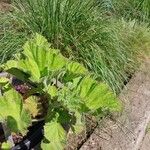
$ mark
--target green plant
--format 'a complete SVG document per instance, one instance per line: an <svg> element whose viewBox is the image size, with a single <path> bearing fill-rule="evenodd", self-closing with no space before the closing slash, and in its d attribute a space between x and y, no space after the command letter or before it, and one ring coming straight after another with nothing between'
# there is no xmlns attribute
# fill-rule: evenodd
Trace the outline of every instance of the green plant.
<svg viewBox="0 0 150 150"><path fill-rule="evenodd" d="M121 56L122 52L127 53L119 44L120 40L119 42L117 35L113 29L111 25L109 27L110 22L106 19L105 15L108 9L111 5L109 1L102 1L88 0L84 1L76 0L77 1L68 0L64 1L60 0L45 0L47 1L39 0L27 0L25 3L19 0L15 0L14 4L15 6L15 10L12 14L15 22L20 25L23 29L34 33L36 32L40 33L46 37L50 42L54 48L59 48L64 55L68 57L71 57L76 60L83 63L89 69L97 74L100 80L106 81L113 90L117 92L120 91L122 85L126 77L124 77L122 72L122 68L117 65L118 61L122 64L126 64L127 62L125 58ZM113 64L118 67L111 67L112 63ZM107 62L111 59L111 63Z"/></svg>
<svg viewBox="0 0 150 150"><path fill-rule="evenodd" d="M101 112L110 111L119 111L121 107L116 97L111 91L107 85L103 83L99 83L93 79L92 74L80 64L76 62L70 60L62 55L58 50L50 48L50 45L45 38L38 34L36 34L35 38L26 42L23 48L23 52L17 56L16 60L11 60L2 66L3 70L9 73L19 79L33 86L26 94L26 96L21 96L18 92L14 90L8 79L1 78L0 84L3 88L3 94L0 98L0 120L5 120L11 132L20 133L24 136L27 132L28 126L32 125L31 124L31 117L36 116L36 113L38 113L40 108L36 107L36 105L38 102L36 94L40 95L40 96L44 102L44 95L48 101L47 106L47 112L45 116L44 137L41 146L43 150L52 149L56 149L60 150L64 148L66 140L67 134L66 125L69 126L69 130L71 130L76 133L82 130L85 125L84 118L85 114L97 115ZM32 102L34 107L30 108Z"/></svg>
<svg viewBox="0 0 150 150"><path fill-rule="evenodd" d="M61 50L65 50L64 48L70 46L74 47L76 41L80 40L86 36L87 31L91 29L93 27L92 22L96 19L100 18L101 14L102 11L98 11L99 9L103 9L103 4L99 3L94 0L90 1L90 0L83 1L77 0L76 1L70 0L44 0L46 1L40 0L28 0L24 2L20 0L15 0L14 2L15 10L13 13L13 17L21 24L30 31L34 33L36 32L42 34L52 43L55 48L61 48ZM25 13L28 12L30 13Z"/></svg>
<svg viewBox="0 0 150 150"><path fill-rule="evenodd" d="M119 15L119 18L126 14L126 7L122 6L123 5L121 1L109 0L104 1L96 0L87 0L83 1L79 0L28 0L24 1L20 0L14 0L14 11L8 15L9 18L6 17L8 24L15 24L14 28L17 28L17 32L13 32L9 29L5 31L10 34L7 34L4 39L2 35L1 48L3 52L2 52L0 56L5 58L3 62L10 58L13 54L22 49L17 49L20 48L26 37L30 37L31 33L40 33L47 38L54 48L59 49L63 55L67 57L82 63L87 68L92 72L96 74L98 81L105 81L111 88L114 92L118 94L121 90L124 85L124 83L128 81L128 77L132 74L138 65L138 59L137 55L141 54L141 49L147 45L148 43L144 37L142 40L147 42L140 46L139 42L144 34L150 34L145 27L139 26L136 23L131 27L132 21L124 21L122 23L121 19L116 19L114 15L114 10L118 14L120 13L117 11L123 12L123 15ZM17 36L14 38L12 38L12 33ZM8 23L10 19L12 22ZM138 31L138 27L139 27L140 33ZM129 34L126 34L127 32L129 30ZM138 37L136 33L139 33ZM124 6L127 2L126 0ZM143 35L140 37L139 35ZM22 35L21 37L18 35Z"/></svg>
<svg viewBox="0 0 150 150"><path fill-rule="evenodd" d="M27 39L27 34L26 32L21 30L15 22L9 15L11 14L7 13L0 12L0 43L0 48L1 46L0 53L0 64L4 63L5 62L9 59L13 58L13 55L18 52L21 51L21 48L23 44Z"/></svg>
<svg viewBox="0 0 150 150"><path fill-rule="evenodd" d="M2 150L7 150L11 149L11 143L7 142L4 142L1 147Z"/></svg>
<svg viewBox="0 0 150 150"><path fill-rule="evenodd" d="M113 6L115 13L116 11L116 15L120 17L124 17L128 19L136 19L140 21L141 22L149 22L150 16L150 1L148 0L127 0L123 1L119 0L120 1L116 0L118 1L115 0L112 0L112 2L114 6L114 8Z"/></svg>

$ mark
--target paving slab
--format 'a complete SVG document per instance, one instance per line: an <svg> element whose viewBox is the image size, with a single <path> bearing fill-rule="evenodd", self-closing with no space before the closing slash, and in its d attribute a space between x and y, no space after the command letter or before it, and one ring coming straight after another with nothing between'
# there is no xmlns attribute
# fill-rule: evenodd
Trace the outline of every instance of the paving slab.
<svg viewBox="0 0 150 150"><path fill-rule="evenodd" d="M150 150L150 135L146 133L147 126L150 121L150 60L147 60L141 67L137 73L135 73L135 74L131 80L126 86L122 92L119 96L125 108L121 115L116 119L108 119L102 124L100 124L98 128L96 128L94 132L90 137L83 145L80 149L81 150Z"/></svg>

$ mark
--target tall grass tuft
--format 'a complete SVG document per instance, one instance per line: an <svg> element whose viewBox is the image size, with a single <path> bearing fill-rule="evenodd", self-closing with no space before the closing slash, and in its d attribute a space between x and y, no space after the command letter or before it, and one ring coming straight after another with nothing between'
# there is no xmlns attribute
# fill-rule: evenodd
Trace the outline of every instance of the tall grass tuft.
<svg viewBox="0 0 150 150"><path fill-rule="evenodd" d="M20 51L23 44L26 40L27 36L26 32L22 31L19 29L17 24L15 24L13 19L6 13L0 12L0 64L4 63L7 60L13 57L13 53L14 54Z"/></svg>
<svg viewBox="0 0 150 150"><path fill-rule="evenodd" d="M75 59L84 64L86 67L97 75L97 80L102 80L110 85L114 92L119 93L119 92L130 74L134 71L138 63L138 57L139 51L132 46L137 44L139 39L140 39L137 34L142 34L137 30L135 30L135 24L129 23L131 26L128 26L128 23L121 21L112 19L113 16L110 12L114 10L112 0L83 0L85 1L77 0L14 0L14 11L9 15L14 22L12 23L17 26L17 30L15 32L11 32L11 28L7 30L8 36L3 36L4 41L1 41L3 49L8 50L8 53L13 53L9 47L15 48L12 45L18 42L20 46L24 42L25 38L37 32L45 36L51 43L54 48L59 48L63 54L72 59ZM14 35L14 38L9 39ZM1 57L5 56L2 53ZM17 47L18 51L20 48ZM130 32L128 31L130 28Z"/></svg>
<svg viewBox="0 0 150 150"><path fill-rule="evenodd" d="M117 16L121 16L128 19L136 19L141 22L149 22L150 20L150 1L148 0L124 0L126 1L118 0L112 0L113 6L115 7L113 7L115 11Z"/></svg>

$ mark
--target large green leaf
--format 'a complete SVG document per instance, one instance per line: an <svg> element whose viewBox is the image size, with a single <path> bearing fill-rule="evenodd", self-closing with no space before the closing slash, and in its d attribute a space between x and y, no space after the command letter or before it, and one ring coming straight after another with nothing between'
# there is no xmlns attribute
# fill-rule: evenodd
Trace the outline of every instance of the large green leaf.
<svg viewBox="0 0 150 150"><path fill-rule="evenodd" d="M53 71L62 69L66 64L68 60L69 59L67 59L61 54L59 50L53 49L49 49L49 52L47 54L47 58L48 70L52 70Z"/></svg>
<svg viewBox="0 0 150 150"><path fill-rule="evenodd" d="M41 75L48 75L43 72L47 73L47 71L53 71L61 69L65 64L67 60L60 52L60 51L55 49L49 48L49 44L46 39L42 36L38 34L37 33L34 39L27 42L26 43L23 48L24 48L23 54L26 56L24 57L28 59L24 61L33 61L31 62L36 64ZM29 70L33 69L32 65L30 69L29 67L28 70ZM47 70L46 72L44 71ZM26 68L25 66L24 68Z"/></svg>
<svg viewBox="0 0 150 150"><path fill-rule="evenodd" d="M49 48L49 45L46 39L42 36L38 34L36 34L35 38L30 40L27 42L25 44L23 48L24 49L21 56L20 55L20 60L14 60L8 61L5 65L4 70L10 73L14 73L16 70L16 69L20 70L19 74L15 74L15 76L20 78L20 75L21 71L23 71L25 73L30 75L30 78L28 78L34 82L40 82L42 77L46 77L46 76L50 75L50 72L57 72L57 71L62 69L65 65L68 60L60 53L60 51L55 49ZM21 74L22 77L24 75L22 74Z"/></svg>
<svg viewBox="0 0 150 150"><path fill-rule="evenodd" d="M66 82L71 81L78 77L84 76L89 74L88 70L82 65L79 63L72 61L68 61L70 62L66 63L66 74L64 76L64 81Z"/></svg>
<svg viewBox="0 0 150 150"><path fill-rule="evenodd" d="M92 79L93 78L88 77L84 77L76 89L80 96L82 100L84 100L86 105L89 109L94 110L101 108L107 109L111 111L119 111L121 107L120 106L119 102L117 98L107 85L104 83L99 83Z"/></svg>
<svg viewBox="0 0 150 150"><path fill-rule="evenodd" d="M27 41L23 47L24 51L23 50L23 54L26 56L24 57L28 59L24 61L26 61L30 60L31 62L31 59L33 64L33 62L37 65L39 72L43 72L47 64L47 54L49 50L49 44L46 39L42 36L38 34L36 34L35 38L31 40L28 41L28 43ZM32 68L33 70L32 65L30 69Z"/></svg>
<svg viewBox="0 0 150 150"><path fill-rule="evenodd" d="M34 81L35 82L39 82L41 77L41 74L37 64L34 60L30 59L24 59L26 60L21 60L18 62L18 66L21 70L30 75L30 80Z"/></svg>
<svg viewBox="0 0 150 150"><path fill-rule="evenodd" d="M27 131L28 126L31 124L31 118L29 113L24 109L22 100L22 96L15 91L15 90L12 89L6 92L5 92L3 96L0 96L0 121L6 120L9 128L12 132L15 132L25 134Z"/></svg>
<svg viewBox="0 0 150 150"><path fill-rule="evenodd" d="M86 112L90 110L92 110L92 112L94 112L99 109L107 110L112 111L118 111L121 109L119 101L116 96L105 83L99 83L93 79L89 76L85 77L80 77L73 79L73 82L68 82L58 93L58 100L63 102L65 106L70 110L68 111L75 112L75 110L78 110L80 112Z"/></svg>
<svg viewBox="0 0 150 150"><path fill-rule="evenodd" d="M21 61L14 60L10 60L6 62L3 66L4 71L9 72L7 73L11 74L21 80L24 81L28 79L30 75L23 72L24 71L19 68L19 62Z"/></svg>
<svg viewBox="0 0 150 150"><path fill-rule="evenodd" d="M61 125L61 124L55 121L51 121L53 122L46 123L44 127L44 135L47 141L48 140L46 143L43 139L43 141L41 145L42 149L45 150L63 150L65 146L66 140L66 133L62 126Z"/></svg>

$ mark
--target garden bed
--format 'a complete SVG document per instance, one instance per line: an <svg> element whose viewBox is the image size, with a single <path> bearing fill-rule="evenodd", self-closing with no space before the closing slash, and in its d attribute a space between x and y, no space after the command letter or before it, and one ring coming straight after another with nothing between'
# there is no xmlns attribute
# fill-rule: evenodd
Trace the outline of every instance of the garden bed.
<svg viewBox="0 0 150 150"><path fill-rule="evenodd" d="M0 119L5 123L6 121L7 128L3 131L10 130L10 136L17 146L23 139L26 144L22 146L30 148L30 143L33 147L38 143L35 141L36 133L39 137L38 141L42 140L41 145L42 149L47 149L47 147L55 148L60 147L61 150L66 146L65 144L70 133L79 133L85 130L86 134L85 138L89 136L97 124L96 119L97 116L103 116L110 112L116 112L120 111L121 107L120 103L115 95L105 83L97 82L84 66L65 57L56 49L52 49L47 41L43 36L36 34L34 38L26 42L24 46L24 50L18 59L14 60L10 60L2 66L3 73L1 73L0 83L1 87L0 106ZM34 134L33 127L35 121L38 123L40 119L44 120L44 125L43 129L37 129ZM79 148L83 141L77 141L78 146ZM95 118L94 122L92 118ZM43 136L43 139L39 139Z"/></svg>
<svg viewBox="0 0 150 150"><path fill-rule="evenodd" d="M93 133L101 120L110 116L114 113L117 113L122 109L117 97L125 86L129 82L140 63L145 58L145 54L150 46L150 33L147 24L141 24L145 21L149 19L148 10L144 8L148 5L147 0L140 3L138 12L138 16L134 14L136 9L137 14L137 4L134 0L132 12L126 13L131 17L122 16L120 4L127 8L131 9L126 2L123 5L121 2L114 0L106 2L101 2L93 0L87 0L82 2L79 0L74 1L66 0L68 1L46 0L14 1L13 12L10 4L11 0L1 0L0 5L1 16L0 25L1 30L0 39L0 59L2 66L0 66L0 71L8 72L9 76L0 80L0 86L2 89L0 105L0 119L7 123L8 128L4 129L10 131L10 136L6 135L6 140L9 140L16 145L23 146L22 149L30 149L35 146L41 141L41 147L45 150L50 148L60 150L65 148L69 150L80 149ZM23 46L26 40L32 36L34 38L30 40ZM19 80L19 84L15 85L13 81L15 79ZM0 139L2 143L5 137L1 136ZM15 100L12 105L8 102ZM37 114L43 112L42 117ZM3 133L1 126L0 133ZM5 146L9 143L3 143ZM3 104L6 109L3 109ZM12 112L17 110L17 113ZM40 138L36 139L37 135ZM5 112L7 109L9 113ZM11 141L14 136L13 142ZM97 122L96 118L99 118Z"/></svg>

